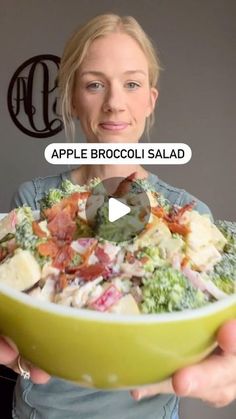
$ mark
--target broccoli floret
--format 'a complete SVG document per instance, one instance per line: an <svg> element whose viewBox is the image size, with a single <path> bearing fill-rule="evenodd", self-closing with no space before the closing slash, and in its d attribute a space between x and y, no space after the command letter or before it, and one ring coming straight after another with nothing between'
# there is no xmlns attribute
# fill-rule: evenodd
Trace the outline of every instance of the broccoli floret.
<svg viewBox="0 0 236 419"><path fill-rule="evenodd" d="M213 277L213 281L218 288L227 294L233 294L236 290L236 284L231 278L227 277L222 278L218 276Z"/></svg>
<svg viewBox="0 0 236 419"><path fill-rule="evenodd" d="M147 313L157 313L164 312L181 311L185 309L191 309L203 306L208 302L207 296L201 291L196 289L189 283L187 279L182 273L171 267L162 267L155 270L151 278L143 278L143 301L141 305L142 312Z"/></svg>
<svg viewBox="0 0 236 419"><path fill-rule="evenodd" d="M44 194L44 197L39 201L40 203L40 210L42 211L45 209L50 208L55 204L59 202L64 198L76 192L85 192L89 190L89 189L87 185L80 186L82 185L77 185L73 184L70 180L64 180L61 184L61 188L52 188Z"/></svg>
<svg viewBox="0 0 236 419"><path fill-rule="evenodd" d="M21 222L25 218L32 222L34 219L33 213L31 207L24 205L23 206L18 208L15 210L17 215L17 223Z"/></svg>
<svg viewBox="0 0 236 419"><path fill-rule="evenodd" d="M45 209L50 208L55 204L59 202L63 199L65 194L64 193L61 189L56 189L50 189L49 190L39 202L40 204L40 211L42 211Z"/></svg>
<svg viewBox="0 0 236 419"><path fill-rule="evenodd" d="M229 253L236 254L236 222L234 222L223 220L219 220L215 223L216 225L227 240L227 242L224 248L224 252Z"/></svg>
<svg viewBox="0 0 236 419"><path fill-rule="evenodd" d="M77 184L73 184L72 182L68 180L64 180L61 185L61 187L63 194L64 198L66 196L68 196L76 192L84 192L88 191L88 187L87 185L83 185L83 186Z"/></svg>
<svg viewBox="0 0 236 419"><path fill-rule="evenodd" d="M15 236L16 244L23 249L34 251L39 241L39 239L33 232L32 226L32 222L28 219L24 218L20 223L16 225L16 229Z"/></svg>
<svg viewBox="0 0 236 419"><path fill-rule="evenodd" d="M40 255L37 250L37 245L46 240L41 238L34 234L32 226L33 219L34 220L32 211L30 207L23 207L17 209L17 217L19 221L16 225L15 238L16 246L26 250L30 250L34 255L40 266L43 267L46 262L52 260L48 257L45 257Z"/></svg>
<svg viewBox="0 0 236 419"><path fill-rule="evenodd" d="M84 192L92 190L94 188L98 189L96 188L100 187L100 184L102 184L101 179L95 177L89 181L88 185L82 185L74 184L69 180L68 179L63 181L61 185L61 188L65 196L71 195L72 193L79 192ZM105 190L103 186L103 191Z"/></svg>
<svg viewBox="0 0 236 419"><path fill-rule="evenodd" d="M147 247L142 249L138 252L137 257L139 259L146 256L148 257L148 259L143 265L144 270L147 272L152 272L158 267L165 266L168 264L167 260L162 259L160 256L160 252L159 247L155 246L153 247Z"/></svg>
<svg viewBox="0 0 236 419"><path fill-rule="evenodd" d="M100 186L101 184L103 189L101 190L105 191L105 189L100 178L98 177L94 177L94 178L90 180L89 185L88 185L90 189L96 188L97 190L97 188L100 189Z"/></svg>
<svg viewBox="0 0 236 419"><path fill-rule="evenodd" d="M215 265L213 270L210 274L211 279L224 293L231 294L236 292L236 222L224 221L220 220L215 223L216 225L227 240L227 242L224 247L224 252L222 255L222 259Z"/></svg>
<svg viewBox="0 0 236 419"><path fill-rule="evenodd" d="M236 252L235 254L231 253L223 253L222 258L214 267L214 269L210 274L210 278L217 286L219 288L223 291L228 294L233 294L236 290Z"/></svg>
<svg viewBox="0 0 236 419"><path fill-rule="evenodd" d="M24 206L17 209L17 223L15 229L15 235L16 245L19 246L24 249L31 249L31 250L35 249L36 244L38 241L38 236L34 235L32 227L32 223L34 219L32 211L30 207Z"/></svg>
<svg viewBox="0 0 236 419"><path fill-rule="evenodd" d="M70 180L64 180L61 184L61 188L52 188L44 194L44 197L39 201L40 205L40 210L42 213L44 209L50 208L55 204L56 204L62 200L63 198L67 197L76 192L87 192L96 187L96 194L101 192L104 193L105 190L103 186L99 187L102 184L99 178L95 178L90 181L88 185L78 185L73 184Z"/></svg>

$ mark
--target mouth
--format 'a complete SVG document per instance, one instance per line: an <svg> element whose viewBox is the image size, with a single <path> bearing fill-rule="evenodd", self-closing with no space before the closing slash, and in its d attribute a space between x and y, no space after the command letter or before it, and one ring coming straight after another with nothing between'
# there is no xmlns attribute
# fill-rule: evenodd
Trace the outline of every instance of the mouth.
<svg viewBox="0 0 236 419"><path fill-rule="evenodd" d="M117 131L121 131L127 128L130 124L125 122L102 122L104 123L100 123L99 125L103 130L117 132Z"/></svg>

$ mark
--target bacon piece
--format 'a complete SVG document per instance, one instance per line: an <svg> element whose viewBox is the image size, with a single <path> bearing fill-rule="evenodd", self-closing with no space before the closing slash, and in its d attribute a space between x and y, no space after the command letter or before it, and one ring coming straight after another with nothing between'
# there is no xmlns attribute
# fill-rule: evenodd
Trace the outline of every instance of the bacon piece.
<svg viewBox="0 0 236 419"><path fill-rule="evenodd" d="M155 207L151 207L151 212L156 216L159 218L164 218L162 217L166 216L166 213L163 207L157 206Z"/></svg>
<svg viewBox="0 0 236 419"><path fill-rule="evenodd" d="M120 183L117 188L114 194L112 195L115 197L121 197L125 195L130 191L131 185L135 178L136 180L138 176L138 174L137 172L133 172L133 173L120 182Z"/></svg>
<svg viewBox="0 0 236 419"><path fill-rule="evenodd" d="M80 264L73 266L67 266L65 269L66 273L69 275L71 275L71 277L73 280L76 276L76 272L77 273L81 266L84 266Z"/></svg>
<svg viewBox="0 0 236 419"><path fill-rule="evenodd" d="M72 219L74 219L78 210L78 201L86 199L90 194L90 192L76 192L72 194L67 198L64 198L64 202L62 207L63 209L65 208L69 209L71 216Z"/></svg>
<svg viewBox="0 0 236 419"><path fill-rule="evenodd" d="M106 276L108 272L108 268L103 264L99 263L94 264L89 266L84 266L84 265L80 267L79 268L76 273L77 275L86 281L90 281L93 280L99 276Z"/></svg>
<svg viewBox="0 0 236 419"><path fill-rule="evenodd" d="M82 262L75 266L71 266L67 267L67 272L73 274L77 272L80 269L88 266L90 256L96 248L97 244L97 239L91 238L81 238L76 241L74 241L72 245L72 249L82 257Z"/></svg>
<svg viewBox="0 0 236 419"><path fill-rule="evenodd" d="M55 204L50 208L45 209L43 212L46 218L50 221L60 213L63 209L67 208L67 209L70 214L72 219L74 219L78 210L78 201L86 199L92 193L88 192L76 192L67 197L63 198L59 203Z"/></svg>
<svg viewBox="0 0 236 419"><path fill-rule="evenodd" d="M187 211L191 211L195 205L195 204L194 200L193 202L187 204L180 208L175 208L170 214L166 214L164 218L167 222L179 223L179 221L182 215Z"/></svg>
<svg viewBox="0 0 236 419"><path fill-rule="evenodd" d="M148 256L144 256L139 259L142 264L144 264L148 262L149 261L149 257Z"/></svg>
<svg viewBox="0 0 236 419"><path fill-rule="evenodd" d="M68 208L64 208L64 210L58 213L48 224L48 229L50 232L52 236L57 238L60 240L64 240L71 241L76 231L76 225L75 221L72 220L70 212L69 213Z"/></svg>
<svg viewBox="0 0 236 419"><path fill-rule="evenodd" d="M179 218L185 213L183 212L190 211L194 208L195 204L196 205L195 201L192 202L187 204L182 207L183 208L178 209L177 216Z"/></svg>
<svg viewBox="0 0 236 419"><path fill-rule="evenodd" d="M176 222L168 222L168 226L169 230L173 233L177 233L184 236L188 234L190 230L189 229L187 226L179 224Z"/></svg>
<svg viewBox="0 0 236 419"><path fill-rule="evenodd" d="M32 224L33 233L39 237L40 238L42 238L47 237L47 233L41 229L41 228L37 221L33 221Z"/></svg>
<svg viewBox="0 0 236 419"><path fill-rule="evenodd" d="M39 244L37 247L37 249L40 255L43 256L48 256L54 259L57 254L59 249L57 245L54 241L50 239L44 243Z"/></svg>
<svg viewBox="0 0 236 419"><path fill-rule="evenodd" d="M97 244L97 240L95 239L91 239L90 245L83 254L82 257L83 255L83 265L87 265L88 263L89 258L93 252L96 248Z"/></svg>
<svg viewBox="0 0 236 419"><path fill-rule="evenodd" d="M69 265L74 255L74 251L71 247L70 245L64 245L63 247L59 249L57 253L53 262L53 266L61 270L62 271Z"/></svg>
<svg viewBox="0 0 236 419"><path fill-rule="evenodd" d="M189 262L189 258L190 257L186 256L182 259L181 264L181 269L185 268L188 264Z"/></svg>
<svg viewBox="0 0 236 419"><path fill-rule="evenodd" d="M61 292L64 288L66 288L68 284L68 278L66 274L64 273L60 273L59 278L58 287Z"/></svg>

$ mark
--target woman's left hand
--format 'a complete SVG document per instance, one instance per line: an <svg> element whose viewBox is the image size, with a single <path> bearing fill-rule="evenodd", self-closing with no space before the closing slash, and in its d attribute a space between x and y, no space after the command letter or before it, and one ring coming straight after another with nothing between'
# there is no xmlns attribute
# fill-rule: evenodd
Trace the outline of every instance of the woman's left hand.
<svg viewBox="0 0 236 419"><path fill-rule="evenodd" d="M227 405L236 399L236 320L230 320L219 329L217 336L217 341L219 346L218 350L200 363L183 368L178 371L168 380L155 384L136 389L130 392L132 396L136 401L146 397L154 396L161 393L174 393L181 397L189 397L198 398L216 407L222 407Z"/></svg>

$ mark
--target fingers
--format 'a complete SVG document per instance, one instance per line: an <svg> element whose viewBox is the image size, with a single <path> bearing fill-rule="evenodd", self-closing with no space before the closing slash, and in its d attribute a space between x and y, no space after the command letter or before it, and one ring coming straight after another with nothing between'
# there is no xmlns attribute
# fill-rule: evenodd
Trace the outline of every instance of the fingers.
<svg viewBox="0 0 236 419"><path fill-rule="evenodd" d="M30 370L31 380L36 384L45 384L50 380L51 376L47 373L44 371L34 366L32 366L31 368L30 366Z"/></svg>
<svg viewBox="0 0 236 419"><path fill-rule="evenodd" d="M44 371L33 365L28 361L21 357L20 358L20 367L19 369L18 357L14 362L13 364L7 366L14 370L17 373L22 375L22 369L27 372L29 372L29 376L32 382L36 384L44 384L48 382L50 378L50 375Z"/></svg>
<svg viewBox="0 0 236 419"><path fill-rule="evenodd" d="M17 360L12 364L7 366L13 369L14 371L22 376L26 379L26 378L29 379L30 377L30 368L26 361L19 355L18 354Z"/></svg>
<svg viewBox="0 0 236 419"><path fill-rule="evenodd" d="M217 340L221 348L227 353L232 353L236 354L236 320L230 320L221 327L218 332L217 336Z"/></svg>
<svg viewBox="0 0 236 419"><path fill-rule="evenodd" d="M173 378L173 387L178 395L183 396L200 397L201 399L216 400L221 399L220 395L227 391L227 396L223 397L225 399L230 398L229 393L234 392L234 387L236 390L236 381L235 377L236 365L236 320L230 320L223 325L219 330L217 334L217 339L219 346L216 352L200 363L183 369L176 373ZM217 396L218 387L221 393ZM233 390L227 390L231 388L231 385Z"/></svg>
<svg viewBox="0 0 236 419"><path fill-rule="evenodd" d="M136 400L140 400L144 397L151 397L161 393L168 393L166 394L174 393L174 390L172 384L172 379L168 379L161 382L143 387L135 389L130 392L131 396Z"/></svg>
<svg viewBox="0 0 236 419"><path fill-rule="evenodd" d="M222 389L235 385L236 357L230 354L231 355L213 355L199 364L184 368L173 375L173 387L177 395L195 397L207 400L212 400L213 397L218 389L224 390Z"/></svg>
<svg viewBox="0 0 236 419"><path fill-rule="evenodd" d="M1 336L0 339L0 364L8 366L10 364L15 362L17 358L19 353L17 348L13 342L8 338Z"/></svg>
<svg viewBox="0 0 236 419"><path fill-rule="evenodd" d="M18 365L18 361L19 351L14 343L9 337L1 336L0 339L0 364L4 365L19 374L20 372ZM30 376L32 381L36 384L43 384L49 381L50 375L44 371L34 366L23 358L21 358L21 364L24 369L30 372Z"/></svg>
<svg viewBox="0 0 236 419"><path fill-rule="evenodd" d="M228 404L234 400L236 396L236 384L235 380L236 362L236 356L231 354L227 354L223 355L213 355L199 364L184 368L175 373L172 378L156 384L132 390L131 395L135 400L139 400L145 397L151 397L163 393L174 393L181 397L190 396L188 397L198 398L217 407L224 406Z"/></svg>
<svg viewBox="0 0 236 419"><path fill-rule="evenodd" d="M233 401L236 397L236 320L230 320L221 327L217 335L217 340L219 345L216 351L206 359L199 363L182 369L175 373L172 378L157 384L136 389L131 391L131 395L135 400L139 400L145 397L150 397L162 393L174 393L182 397L187 396L201 399L206 402L217 407L222 407L227 405Z"/></svg>
<svg viewBox="0 0 236 419"><path fill-rule="evenodd" d="M208 405L213 406L219 408L219 407L223 407L228 405L235 400L236 397L235 384L234 385L228 386L225 388L219 387L218 389L211 393L211 397L209 398L202 398L202 401L206 402Z"/></svg>

